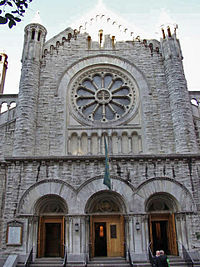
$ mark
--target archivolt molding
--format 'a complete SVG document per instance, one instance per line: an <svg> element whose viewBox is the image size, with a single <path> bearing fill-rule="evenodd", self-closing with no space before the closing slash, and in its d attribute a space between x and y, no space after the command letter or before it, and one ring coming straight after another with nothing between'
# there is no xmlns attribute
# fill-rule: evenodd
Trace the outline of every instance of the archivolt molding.
<svg viewBox="0 0 200 267"><path fill-rule="evenodd" d="M95 56L88 57L80 60L74 63L66 69L62 76L58 82L58 85L57 94L61 96L62 98L66 96L66 91L73 76L81 71L85 70L85 71L92 66L96 66L104 64L104 65L116 67L116 65L119 69L126 70L127 73L133 77L138 87L143 89L139 92L143 95L141 97L149 92L149 87L146 79L144 75L141 70L138 69L134 64L123 58L115 56L109 55L93 55Z"/></svg>
<svg viewBox="0 0 200 267"><path fill-rule="evenodd" d="M65 201L67 206L70 207L74 207L75 203L74 204L75 200L76 193L75 189L70 185L65 182L59 180L53 179L46 179L48 180L43 180L31 186L22 196L19 202L18 209L18 214L21 215L34 215L34 207L36 203L40 198L45 196L46 195L55 195L59 196Z"/></svg>
<svg viewBox="0 0 200 267"><path fill-rule="evenodd" d="M86 186L90 183L96 180L100 180L99 179L102 181L102 185L103 183L104 176L100 175L87 180L77 189L77 193L78 193ZM134 191L135 190L134 186L130 183L129 183L123 179L119 177L114 176L116 177L114 177L110 176L112 182L113 184L113 180L117 180L121 181L124 184L128 185L131 189L132 190Z"/></svg>
<svg viewBox="0 0 200 267"><path fill-rule="evenodd" d="M158 178L153 178L146 181L139 186L133 197L133 210L138 212L140 211L145 212L146 201L153 195L157 193L166 193L170 195L175 199L177 206L177 212L187 212L196 211L196 207L192 196L188 189L178 182L169 178L164 177L160 177Z"/></svg>

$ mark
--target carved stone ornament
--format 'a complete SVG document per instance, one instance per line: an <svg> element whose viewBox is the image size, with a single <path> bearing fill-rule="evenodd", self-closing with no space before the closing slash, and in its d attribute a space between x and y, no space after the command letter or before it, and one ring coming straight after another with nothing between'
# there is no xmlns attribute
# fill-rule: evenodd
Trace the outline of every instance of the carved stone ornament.
<svg viewBox="0 0 200 267"><path fill-rule="evenodd" d="M93 212L118 212L120 211L118 205L111 200L100 200L94 207Z"/></svg>

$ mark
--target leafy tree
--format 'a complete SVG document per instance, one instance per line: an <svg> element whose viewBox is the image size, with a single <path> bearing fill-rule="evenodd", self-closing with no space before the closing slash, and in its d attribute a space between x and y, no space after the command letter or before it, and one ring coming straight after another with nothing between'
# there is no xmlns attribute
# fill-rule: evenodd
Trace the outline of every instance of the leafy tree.
<svg viewBox="0 0 200 267"><path fill-rule="evenodd" d="M0 24L6 24L8 23L9 28L11 28L16 25L16 22L20 22L21 20L20 16L21 17L23 17L25 12L28 7L28 4L33 1L31 0L0 0Z"/></svg>

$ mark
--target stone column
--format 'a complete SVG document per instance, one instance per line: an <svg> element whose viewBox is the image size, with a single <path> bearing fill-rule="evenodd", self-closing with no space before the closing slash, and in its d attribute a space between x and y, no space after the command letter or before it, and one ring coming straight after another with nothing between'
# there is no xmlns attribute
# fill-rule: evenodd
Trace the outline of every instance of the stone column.
<svg viewBox="0 0 200 267"><path fill-rule="evenodd" d="M129 149L127 150L129 150L128 153L131 154L132 154L133 150L132 145L132 137L130 136L128 136Z"/></svg>
<svg viewBox="0 0 200 267"><path fill-rule="evenodd" d="M79 156L81 149L81 137L80 136L76 137L78 138L77 153Z"/></svg>
<svg viewBox="0 0 200 267"><path fill-rule="evenodd" d="M121 154L122 152L122 137L120 136L118 136L118 154Z"/></svg>
<svg viewBox="0 0 200 267"><path fill-rule="evenodd" d="M101 137L99 135L97 138L98 146L97 144L98 150L98 154L101 154Z"/></svg>
<svg viewBox="0 0 200 267"><path fill-rule="evenodd" d="M143 242L144 238L144 222L142 216L143 215L135 215L133 219L133 228L134 240L135 246L134 255L134 259L137 261L143 260L147 260L147 255L145 250L144 252L144 246Z"/></svg>
<svg viewBox="0 0 200 267"><path fill-rule="evenodd" d="M73 217L70 216L69 219L69 234L68 241L69 239L68 246L68 252L69 254L73 253Z"/></svg>
<svg viewBox="0 0 200 267"><path fill-rule="evenodd" d="M134 240L133 225L133 216L129 216L128 219L128 226L127 224L129 232L129 237L128 241L129 247L130 252L133 252L135 250L134 245Z"/></svg>
<svg viewBox="0 0 200 267"><path fill-rule="evenodd" d="M87 154L90 155L91 155L91 136L88 136L87 149Z"/></svg>
<svg viewBox="0 0 200 267"><path fill-rule="evenodd" d="M39 217L37 216L36 215L33 219L33 220L32 224L33 222L32 234L32 238L33 254L33 261L34 261L37 255L38 238L38 234L39 222Z"/></svg>
<svg viewBox="0 0 200 267"><path fill-rule="evenodd" d="M69 244L68 261L77 262L84 262L85 256L85 222L83 217L78 215L72 215L74 216L70 216L69 225Z"/></svg>
<svg viewBox="0 0 200 267"><path fill-rule="evenodd" d="M71 152L71 139L72 138L68 137L67 144L67 151L69 155L73 154Z"/></svg>

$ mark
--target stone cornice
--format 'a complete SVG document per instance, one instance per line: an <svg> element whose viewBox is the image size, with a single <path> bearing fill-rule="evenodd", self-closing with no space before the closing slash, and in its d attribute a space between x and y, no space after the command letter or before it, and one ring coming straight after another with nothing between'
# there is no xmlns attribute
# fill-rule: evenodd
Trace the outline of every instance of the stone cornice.
<svg viewBox="0 0 200 267"><path fill-rule="evenodd" d="M6 162L25 161L64 161L86 161L103 160L105 159L105 155L77 155L79 156L72 155L68 155L66 156L32 156L6 157L0 162L4 163ZM199 160L200 158L200 153L192 154L186 153L184 154L153 154L133 155L110 155L109 157L110 161L129 160L137 161L156 160L185 160L183 159L189 160L187 159Z"/></svg>

